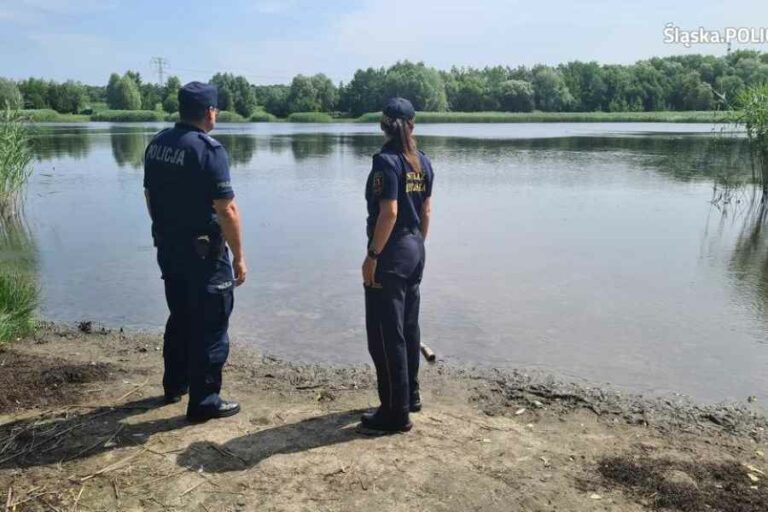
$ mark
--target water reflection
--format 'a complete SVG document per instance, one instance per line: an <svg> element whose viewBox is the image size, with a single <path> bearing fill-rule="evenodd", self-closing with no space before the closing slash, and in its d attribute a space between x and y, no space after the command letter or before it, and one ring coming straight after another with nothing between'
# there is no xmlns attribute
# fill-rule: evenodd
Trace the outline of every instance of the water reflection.
<svg viewBox="0 0 768 512"><path fill-rule="evenodd" d="M112 151L115 161L120 168L125 167L138 168L143 166L144 153L147 145L153 136L144 129L137 127L111 127L109 131Z"/></svg>
<svg viewBox="0 0 768 512"><path fill-rule="evenodd" d="M72 126L65 129L58 129L39 126L34 129L32 141L32 150L35 160L42 161L57 157L65 156L80 160L87 158L92 150L91 130L86 127Z"/></svg>
<svg viewBox="0 0 768 512"><path fill-rule="evenodd" d="M765 318L768 310L768 235L765 222L768 221L768 204L755 195L747 204L740 231L737 237L730 263L730 267L738 287L753 298L751 302L754 307L759 310L761 317Z"/></svg>
<svg viewBox="0 0 768 512"><path fill-rule="evenodd" d="M638 165L682 181L704 178L715 179L745 179L751 175L748 141L740 136L719 136L683 133L679 134L649 134L643 135L556 137L520 139L487 139L437 136L421 136L420 147L438 159L481 155L487 158L507 158L518 154L539 161L570 155L574 158L616 154L617 159L634 159ZM337 148L361 158L370 157L381 145L384 139L377 134L302 133L264 137L248 133L235 133L223 132L215 135L227 149L233 166L259 165L256 161L260 154L279 157L289 150L297 162L315 158L328 158ZM38 161L63 156L84 160L94 149L94 139L100 133L86 127L41 128L35 136L34 153ZM112 126L107 129L109 136L109 143L115 163L120 167L138 168L142 166L144 150L156 130L152 128L128 126Z"/></svg>

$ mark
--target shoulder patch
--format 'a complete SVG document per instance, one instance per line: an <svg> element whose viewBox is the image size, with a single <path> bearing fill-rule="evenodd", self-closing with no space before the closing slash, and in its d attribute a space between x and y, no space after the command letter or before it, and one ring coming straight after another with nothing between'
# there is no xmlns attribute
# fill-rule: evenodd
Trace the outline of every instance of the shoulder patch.
<svg viewBox="0 0 768 512"><path fill-rule="evenodd" d="M210 148L215 148L222 147L222 144L218 141L212 137L207 134L203 133L198 133L198 137L204 141Z"/></svg>

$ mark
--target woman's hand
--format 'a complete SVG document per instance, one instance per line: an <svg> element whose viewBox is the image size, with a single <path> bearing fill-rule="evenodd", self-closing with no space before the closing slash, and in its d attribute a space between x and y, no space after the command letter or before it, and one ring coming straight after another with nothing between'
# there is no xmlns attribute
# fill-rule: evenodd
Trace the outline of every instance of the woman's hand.
<svg viewBox="0 0 768 512"><path fill-rule="evenodd" d="M366 287L381 288L380 284L375 282L375 276L377 265L377 261L367 256L363 262L362 269L363 282Z"/></svg>

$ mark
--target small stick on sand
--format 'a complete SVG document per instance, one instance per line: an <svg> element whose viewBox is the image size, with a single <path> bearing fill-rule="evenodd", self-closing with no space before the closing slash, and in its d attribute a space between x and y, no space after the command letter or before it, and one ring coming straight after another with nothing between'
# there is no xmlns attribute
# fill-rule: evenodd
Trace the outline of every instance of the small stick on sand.
<svg viewBox="0 0 768 512"><path fill-rule="evenodd" d="M119 402L127 398L144 387L149 383L149 377L145 382L140 385L137 386L132 390L122 396L115 401Z"/></svg>
<svg viewBox="0 0 768 512"><path fill-rule="evenodd" d="M144 449L125 458L102 469L92 474L82 478L80 478L80 482L85 482L97 476L105 474L118 468L141 455L148 450Z"/></svg>
<svg viewBox="0 0 768 512"><path fill-rule="evenodd" d="M72 512L76 512L78 504L83 493L84 492L85 484L83 484L73 504L72 511Z"/></svg>
<svg viewBox="0 0 768 512"><path fill-rule="evenodd" d="M190 493L202 485L208 482L206 481L208 480L202 480L182 493L181 493L179 497L181 498Z"/></svg>

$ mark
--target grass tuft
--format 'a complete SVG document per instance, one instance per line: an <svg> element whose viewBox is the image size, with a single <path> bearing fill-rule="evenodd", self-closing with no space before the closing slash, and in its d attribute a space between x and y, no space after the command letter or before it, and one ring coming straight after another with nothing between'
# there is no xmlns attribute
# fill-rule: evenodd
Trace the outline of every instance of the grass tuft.
<svg viewBox="0 0 768 512"><path fill-rule="evenodd" d="M163 121L165 117L164 113L159 111L141 110L107 110L95 113L90 117L91 121L102 122L152 122Z"/></svg>

